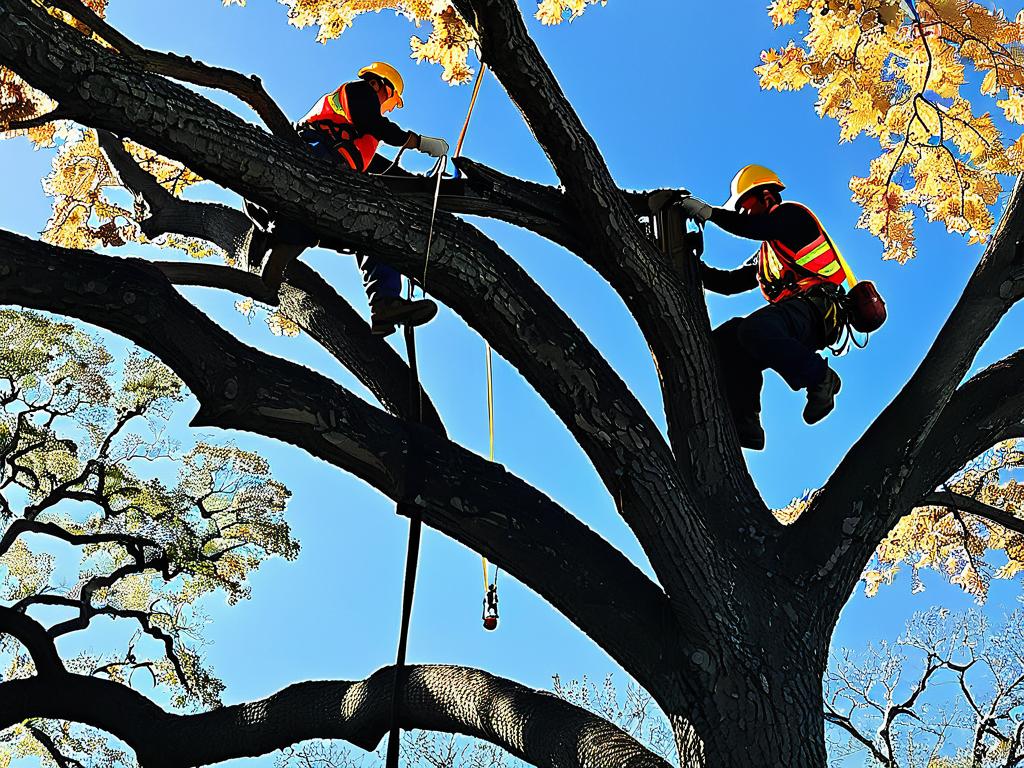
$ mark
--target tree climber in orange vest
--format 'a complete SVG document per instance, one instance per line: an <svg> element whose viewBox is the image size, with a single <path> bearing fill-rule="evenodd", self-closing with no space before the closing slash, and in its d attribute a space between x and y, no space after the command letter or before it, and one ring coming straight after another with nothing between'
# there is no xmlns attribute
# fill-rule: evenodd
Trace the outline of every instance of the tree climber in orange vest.
<svg viewBox="0 0 1024 768"><path fill-rule="evenodd" d="M689 217L703 222L710 221L735 236L763 241L759 250L749 261L736 270L719 270L700 263L701 276L705 289L728 296L760 287L769 304L744 318L732 318L713 331L722 382L731 407L741 445L754 450L764 449L765 435L760 419L760 396L765 368L776 370L793 390L807 389L807 401L802 416L809 425L824 419L833 409L842 381L817 352L834 342L839 330L840 309L837 303L846 274L830 238L815 215L802 204L782 201L781 190L785 188L778 176L767 168L750 164L738 172L731 183L731 196L724 207L715 207L688 195L677 203Z"/></svg>
<svg viewBox="0 0 1024 768"><path fill-rule="evenodd" d="M375 62L358 71L359 80L344 83L334 91L324 95L296 125L297 132L317 157L340 167L362 173L381 171L389 162L375 154L380 141L398 147L416 149L434 157L447 155L448 147L444 139L422 136L403 129L383 115L403 105L404 80L395 68L383 62ZM371 330L374 335L386 336L394 331L396 325L421 325L434 317L438 308L434 302L427 299L412 301L401 298L401 275L396 269L368 255L357 255L371 309ZM291 222L278 222L271 234L260 231L249 257L258 265L269 245L270 254L263 272L264 282L274 290L279 286L286 266L305 249L316 243L315 235L306 228Z"/></svg>

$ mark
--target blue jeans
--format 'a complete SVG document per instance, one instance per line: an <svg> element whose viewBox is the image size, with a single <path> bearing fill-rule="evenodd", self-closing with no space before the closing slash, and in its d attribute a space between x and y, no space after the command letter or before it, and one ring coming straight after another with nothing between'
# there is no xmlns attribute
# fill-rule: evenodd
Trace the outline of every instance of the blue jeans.
<svg viewBox="0 0 1024 768"><path fill-rule="evenodd" d="M764 369L774 369L794 391L820 384L825 375L828 363L816 352L826 346L824 322L820 311L808 300L797 297L761 308L744 318L734 318L717 327L712 334L718 358L720 377L735 418L739 420L759 413Z"/></svg>
<svg viewBox="0 0 1024 768"><path fill-rule="evenodd" d="M363 275L363 283L371 308L377 300L401 297L401 275L397 270L373 257L365 254L356 254L357 264ZM329 162L333 165L337 165L337 157L323 141L307 142L314 155L319 159Z"/></svg>

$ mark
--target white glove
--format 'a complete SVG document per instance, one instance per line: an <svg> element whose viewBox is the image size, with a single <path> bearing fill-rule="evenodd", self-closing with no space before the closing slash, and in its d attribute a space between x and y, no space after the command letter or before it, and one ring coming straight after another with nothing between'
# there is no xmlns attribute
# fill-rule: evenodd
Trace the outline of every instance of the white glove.
<svg viewBox="0 0 1024 768"><path fill-rule="evenodd" d="M687 195L679 199L676 204L682 209L687 217L697 220L702 223L708 222L712 214L712 207L701 199Z"/></svg>
<svg viewBox="0 0 1024 768"><path fill-rule="evenodd" d="M448 152L448 144L444 139L422 136L421 135L417 149L421 152L425 153L433 157L438 158L445 156Z"/></svg>

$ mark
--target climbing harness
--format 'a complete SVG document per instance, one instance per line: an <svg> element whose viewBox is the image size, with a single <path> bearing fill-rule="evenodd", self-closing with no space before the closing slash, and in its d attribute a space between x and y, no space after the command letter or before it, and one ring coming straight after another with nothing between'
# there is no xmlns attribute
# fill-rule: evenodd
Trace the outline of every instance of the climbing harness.
<svg viewBox="0 0 1024 768"><path fill-rule="evenodd" d="M871 332L877 330L885 321L887 313L884 301L872 281L858 281L839 249L832 244L836 256L847 278L849 289L844 293L840 287L840 293L830 310L834 315L833 319L838 329L835 341L828 347L833 356L842 356L847 353L851 345L859 349L865 348L869 341ZM864 333L863 340L858 339L856 332ZM826 312L826 324L829 317Z"/></svg>

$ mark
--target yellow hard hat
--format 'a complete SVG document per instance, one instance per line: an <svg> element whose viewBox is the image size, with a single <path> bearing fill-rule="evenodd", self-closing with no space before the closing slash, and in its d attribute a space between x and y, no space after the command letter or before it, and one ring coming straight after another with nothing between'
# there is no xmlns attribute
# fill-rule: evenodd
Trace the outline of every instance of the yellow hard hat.
<svg viewBox="0 0 1024 768"><path fill-rule="evenodd" d="M744 167L736 174L731 183L731 196L724 206L735 210L739 199L752 190L760 186L769 185L776 186L780 189L785 189L784 185L776 173L765 167L753 163Z"/></svg>
<svg viewBox="0 0 1024 768"><path fill-rule="evenodd" d="M404 103L402 96L404 89L404 82L401 75L394 67L387 63L383 62L374 62L358 71L358 76L361 77L368 74L374 75L389 82L394 89L396 100L395 106L399 108L403 107Z"/></svg>

